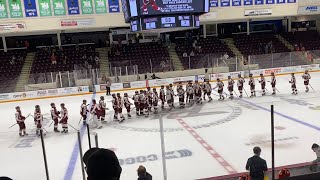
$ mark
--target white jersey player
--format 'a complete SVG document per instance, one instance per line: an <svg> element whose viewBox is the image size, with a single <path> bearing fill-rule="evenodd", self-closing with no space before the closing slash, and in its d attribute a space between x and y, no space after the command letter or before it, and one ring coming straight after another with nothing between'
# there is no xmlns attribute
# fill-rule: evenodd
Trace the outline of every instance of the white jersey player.
<svg viewBox="0 0 320 180"><path fill-rule="evenodd" d="M239 98L242 98L243 96L243 89L245 81L245 80L242 76L241 78L241 73L240 75L239 73L238 78L237 84L238 90L240 94Z"/></svg>
<svg viewBox="0 0 320 180"><path fill-rule="evenodd" d="M230 97L228 98L233 99L234 84L235 83L233 79L232 80L231 76L228 76L228 89L230 96Z"/></svg>
<svg viewBox="0 0 320 180"><path fill-rule="evenodd" d="M224 84L218 77L217 81L217 85L212 89L214 89L218 88L219 98L219 100L224 100L225 98L223 95L223 90Z"/></svg>
<svg viewBox="0 0 320 180"><path fill-rule="evenodd" d="M159 98L158 94L155 87L154 89L153 87L153 94L152 99L154 111L154 114L157 114L158 112L158 104Z"/></svg>
<svg viewBox="0 0 320 180"><path fill-rule="evenodd" d="M212 87L209 81L210 80L206 80L206 83L204 84L204 88L206 91L206 95L208 96L209 100L208 102L211 102L212 100L211 94L212 90Z"/></svg>
<svg viewBox="0 0 320 180"><path fill-rule="evenodd" d="M265 78L263 74L260 74L260 80L257 81L260 83L262 91L262 95L263 97L266 93L265 91L266 89L266 82Z"/></svg>
<svg viewBox="0 0 320 180"><path fill-rule="evenodd" d="M127 93L124 93L124 99L123 97L124 105L125 109L126 107L127 113L128 118L131 118L131 113L130 115L131 109L131 105L133 105L130 101Z"/></svg>
<svg viewBox="0 0 320 180"><path fill-rule="evenodd" d="M68 133L68 112L66 108L64 103L62 103L60 104L61 110L60 109L61 118L60 122L62 125L62 127L63 129L61 133Z"/></svg>
<svg viewBox="0 0 320 180"><path fill-rule="evenodd" d="M177 90L177 94L179 98L179 100L180 108L184 108L185 106L184 100L185 98L185 91L182 86L183 85L179 85Z"/></svg>
<svg viewBox="0 0 320 180"><path fill-rule="evenodd" d="M271 75L271 81L270 81L273 91L272 95L275 95L276 93L276 78L274 72L272 72Z"/></svg>
<svg viewBox="0 0 320 180"><path fill-rule="evenodd" d="M186 88L186 92L187 96L186 99L186 103L194 103L194 89L191 82L189 82Z"/></svg>
<svg viewBox="0 0 320 180"><path fill-rule="evenodd" d="M89 105L85 104L88 102L85 100L83 100L83 102L80 107L80 115L81 115L83 120L83 124L86 125L87 116L87 112L89 112L88 108L86 107Z"/></svg>
<svg viewBox="0 0 320 180"><path fill-rule="evenodd" d="M173 96L171 90L170 91L169 86L166 86L166 97L167 103L169 107L169 112L173 107Z"/></svg>
<svg viewBox="0 0 320 180"><path fill-rule="evenodd" d="M121 96L120 97L120 93L117 93L117 97L118 109L118 113L120 117L120 122L123 122L125 119L124 114L123 116L122 111L124 104L124 102Z"/></svg>
<svg viewBox="0 0 320 180"><path fill-rule="evenodd" d="M309 81L311 78L310 73L309 75L308 70L305 70L305 72L302 76L303 80L304 80L304 84L306 88L305 92L308 92L309 90Z"/></svg>
<svg viewBox="0 0 320 180"><path fill-rule="evenodd" d="M98 128L98 129L102 128L100 117L100 106L97 104L95 98L94 100L93 98L91 107L90 111L92 118L92 125L96 125L94 127Z"/></svg>
<svg viewBox="0 0 320 180"><path fill-rule="evenodd" d="M106 108L106 103L104 101L104 96L101 96L99 101L100 115L99 113L102 124L103 123L105 123L106 110L108 110L108 108Z"/></svg>
<svg viewBox="0 0 320 180"><path fill-rule="evenodd" d="M256 96L255 87L255 81L252 74L249 75L249 80L248 84L250 87L251 92L251 96L249 97L255 97Z"/></svg>

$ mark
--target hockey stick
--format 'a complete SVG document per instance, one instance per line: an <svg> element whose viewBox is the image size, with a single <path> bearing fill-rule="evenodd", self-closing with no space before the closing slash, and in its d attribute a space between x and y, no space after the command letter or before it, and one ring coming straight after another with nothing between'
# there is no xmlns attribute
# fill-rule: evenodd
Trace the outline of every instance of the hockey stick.
<svg viewBox="0 0 320 180"><path fill-rule="evenodd" d="M14 124L8 128L11 128L19 123L16 123Z"/></svg>
<svg viewBox="0 0 320 180"><path fill-rule="evenodd" d="M314 91L315 93L315 91L309 82L309 85L312 89Z"/></svg>
<svg viewBox="0 0 320 180"><path fill-rule="evenodd" d="M78 123L78 125L79 125L81 121L83 118L83 117L82 115Z"/></svg>
<svg viewBox="0 0 320 180"><path fill-rule="evenodd" d="M247 96L248 97L249 97L244 87L243 89L244 91Z"/></svg>
<svg viewBox="0 0 320 180"><path fill-rule="evenodd" d="M52 119L52 121L49 126L50 128L51 126L52 125L54 121Z"/></svg>
<svg viewBox="0 0 320 180"><path fill-rule="evenodd" d="M280 91L276 88L275 88L278 93L280 93Z"/></svg>
<svg viewBox="0 0 320 180"><path fill-rule="evenodd" d="M74 130L78 131L78 129L77 129L68 123L66 124L68 125L74 129Z"/></svg>
<svg viewBox="0 0 320 180"><path fill-rule="evenodd" d="M239 97L236 92L237 91L233 91L237 97Z"/></svg>

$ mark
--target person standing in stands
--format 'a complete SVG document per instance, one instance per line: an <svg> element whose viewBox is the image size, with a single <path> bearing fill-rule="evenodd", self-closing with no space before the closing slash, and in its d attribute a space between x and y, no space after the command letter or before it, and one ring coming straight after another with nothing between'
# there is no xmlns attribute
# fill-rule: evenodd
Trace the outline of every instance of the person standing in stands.
<svg viewBox="0 0 320 180"><path fill-rule="evenodd" d="M152 176L147 172L145 167L141 165L140 165L138 169L137 168L138 180L152 180Z"/></svg>
<svg viewBox="0 0 320 180"><path fill-rule="evenodd" d="M253 152L254 152L254 156L249 158L246 165L246 170L248 170L250 175L250 180L264 180L264 172L268 170L267 165L265 160L260 157L261 153L261 148L259 147L254 147Z"/></svg>
<svg viewBox="0 0 320 180"><path fill-rule="evenodd" d="M310 170L313 172L318 172L316 171L320 170L319 168L320 166L319 167L320 159L320 149L319 145L314 143L311 148L312 148L312 149L315 153L317 157L317 159L313 161L311 167L310 165Z"/></svg>

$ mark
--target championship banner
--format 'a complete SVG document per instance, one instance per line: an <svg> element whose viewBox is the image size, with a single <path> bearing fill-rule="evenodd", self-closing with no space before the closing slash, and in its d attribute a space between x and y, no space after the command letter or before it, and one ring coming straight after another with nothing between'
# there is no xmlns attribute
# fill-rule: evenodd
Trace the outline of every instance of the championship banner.
<svg viewBox="0 0 320 180"><path fill-rule="evenodd" d="M64 0L53 0L53 8L54 14L55 16L59 16L66 15L66 11L65 2Z"/></svg>
<svg viewBox="0 0 320 180"><path fill-rule="evenodd" d="M82 14L93 14L93 5L92 0L81 0Z"/></svg>
<svg viewBox="0 0 320 180"><path fill-rule="evenodd" d="M50 0L38 0L38 4L40 13L40 16L52 16L52 13Z"/></svg>
<svg viewBox="0 0 320 180"><path fill-rule="evenodd" d="M255 0L255 5L263 5L264 4L264 0Z"/></svg>
<svg viewBox="0 0 320 180"><path fill-rule="evenodd" d="M0 18L8 18L7 5L6 0L0 0Z"/></svg>
<svg viewBox="0 0 320 180"><path fill-rule="evenodd" d="M109 10L110 13L115 13L120 12L119 1L120 0L108 0Z"/></svg>
<svg viewBox="0 0 320 180"><path fill-rule="evenodd" d="M286 0L276 0L277 2L277 4L281 4L286 3Z"/></svg>
<svg viewBox="0 0 320 180"><path fill-rule="evenodd" d="M106 0L94 0L95 4L95 13L98 14L107 13L106 2Z"/></svg>
<svg viewBox="0 0 320 180"><path fill-rule="evenodd" d="M241 0L232 0L232 6L241 6Z"/></svg>
<svg viewBox="0 0 320 180"><path fill-rule="evenodd" d="M220 0L220 6L223 7L229 7L230 5L230 0Z"/></svg>
<svg viewBox="0 0 320 180"><path fill-rule="evenodd" d="M266 4L275 4L275 0L266 0Z"/></svg>
<svg viewBox="0 0 320 180"><path fill-rule="evenodd" d="M17 0L8 0L10 13L10 17L13 18L22 18L23 16L22 10L21 1Z"/></svg>
<svg viewBox="0 0 320 180"><path fill-rule="evenodd" d="M218 3L219 5L218 0L210 0L210 7L218 7L219 6Z"/></svg>
<svg viewBox="0 0 320 180"><path fill-rule="evenodd" d="M78 0L67 0L68 12L69 15L73 15L80 14L79 5L79 4Z"/></svg>
<svg viewBox="0 0 320 180"><path fill-rule="evenodd" d="M24 4L26 17L36 17L38 16L37 13L36 3L35 0L24 0Z"/></svg>
<svg viewBox="0 0 320 180"><path fill-rule="evenodd" d="M253 4L253 0L244 0L244 6L254 5Z"/></svg>

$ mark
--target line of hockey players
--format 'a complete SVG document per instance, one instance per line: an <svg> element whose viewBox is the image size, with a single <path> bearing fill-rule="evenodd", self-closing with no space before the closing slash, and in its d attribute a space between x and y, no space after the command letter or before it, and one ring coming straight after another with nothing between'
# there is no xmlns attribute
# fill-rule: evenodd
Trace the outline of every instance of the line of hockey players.
<svg viewBox="0 0 320 180"><path fill-rule="evenodd" d="M208 97L208 102L212 101L211 95L213 90L217 89L219 96L219 100L221 101L225 99L224 84L220 79L217 79L217 83L215 87L212 87L208 80L201 84L197 81L193 84L189 82L184 90L182 84L178 84L176 95L173 89L173 85L166 86L166 88L162 85L158 95L156 88L152 89L149 87L145 90L136 91L132 98L129 97L127 93L124 93L124 97L121 97L120 93L112 94L112 106L114 110L114 121L124 122L125 118L121 109L126 108L128 118L131 118L131 111L136 108L136 116L149 116L150 112L157 114L159 109L158 104L159 100L161 103L161 109L164 109L165 102L169 107L169 112L174 106L174 97L178 95L180 108L184 108L186 104L202 104L202 101ZM90 112L90 121L92 120L91 126L98 128L102 128L102 123L106 122L105 115L106 117L106 104L103 96L101 96L98 104L94 98L91 104L87 104L87 100L84 100L80 108L80 112L81 118L79 124L82 119L84 126L89 121L87 116ZM62 129L61 133L68 133L68 111L66 108L64 103L60 104L61 109L59 112L54 103L51 103L51 115L52 121L49 127L54 123L54 132L60 132L57 125L61 124ZM234 89L235 81L228 75L227 87L229 94L229 98L233 99L235 93L239 98L243 98L243 90L247 94L244 88L245 80L239 73L238 78L237 85L240 95L238 96ZM31 115L30 114L26 117L22 115L21 109L17 105L15 116L16 121L19 126L19 135L22 136L27 135L24 121ZM40 130L43 129L43 116L41 113L40 106L36 105L33 117L37 129L36 133L39 135ZM255 84L255 80L250 73L248 83L251 93L250 97L256 97ZM295 74L292 72L289 82L291 84L292 94L297 96L298 92L296 86L296 81ZM309 82L311 77L307 70L302 76L306 90L304 91L309 92L309 86L313 89ZM257 79L261 86L263 97L266 93L266 80L263 74L260 74L260 79ZM270 83L272 88L272 94L275 95L277 90L276 85L276 79L274 73L271 73ZM132 104L129 99L133 100L134 104L134 108L131 108ZM91 105L91 109L87 107Z"/></svg>

